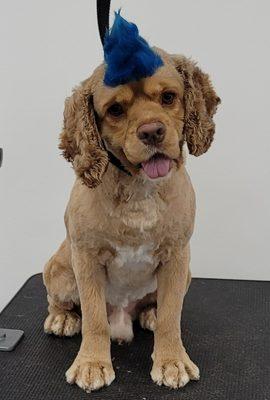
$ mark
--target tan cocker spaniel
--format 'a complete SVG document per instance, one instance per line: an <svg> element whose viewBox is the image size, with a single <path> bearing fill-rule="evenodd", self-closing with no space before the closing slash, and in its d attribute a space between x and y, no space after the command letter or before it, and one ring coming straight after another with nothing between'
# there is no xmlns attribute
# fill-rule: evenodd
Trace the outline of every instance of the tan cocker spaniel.
<svg viewBox="0 0 270 400"><path fill-rule="evenodd" d="M193 188L184 164L183 145L187 144L190 154L198 156L207 151L212 142L215 128L213 116L220 101L213 88L208 76L199 69L194 62L182 56L171 55L157 48L152 48L163 62L152 75L122 84L110 86L104 83L106 63L98 67L91 76L80 85L66 101L64 115L64 127L60 139L60 146L66 159L72 163L76 175L76 179L65 214L66 237L60 247L45 266L44 281L48 294L49 314L45 322L45 332L61 336L71 336L82 331L82 342L77 357L66 373L67 382L76 384L87 391L95 390L112 383L115 377L110 351L110 340L130 342L133 337L133 320L139 319L141 326L154 332L153 365L151 375L154 382L176 389L187 384L189 380L199 380L199 369L190 359L181 340L180 320L183 301L191 280L189 268L190 255L189 242L193 231L195 211L195 198ZM82 313L76 313L79 305Z"/></svg>

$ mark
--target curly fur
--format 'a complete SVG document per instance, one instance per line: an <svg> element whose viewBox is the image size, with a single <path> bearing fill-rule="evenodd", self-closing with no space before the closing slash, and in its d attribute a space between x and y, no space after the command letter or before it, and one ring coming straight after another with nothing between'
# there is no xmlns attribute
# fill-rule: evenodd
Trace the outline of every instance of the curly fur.
<svg viewBox="0 0 270 400"><path fill-rule="evenodd" d="M60 136L60 142L59 147L63 152L64 157L70 162L72 162L76 175L81 178L84 184L91 188L95 187L99 184L108 164L108 156L102 145L100 136L98 132L95 120L92 98L91 81L81 85L79 88L75 89L71 97L67 98L65 103L64 118L64 128Z"/></svg>
<svg viewBox="0 0 270 400"><path fill-rule="evenodd" d="M216 94L213 88L208 75L201 71L194 62L184 57L175 56L174 59L176 67L183 78L185 89L184 95L185 115L184 135L190 152L193 155L198 156L206 152L212 143L215 131L215 124L213 120L213 115L215 114L217 107L220 102L220 98Z"/></svg>

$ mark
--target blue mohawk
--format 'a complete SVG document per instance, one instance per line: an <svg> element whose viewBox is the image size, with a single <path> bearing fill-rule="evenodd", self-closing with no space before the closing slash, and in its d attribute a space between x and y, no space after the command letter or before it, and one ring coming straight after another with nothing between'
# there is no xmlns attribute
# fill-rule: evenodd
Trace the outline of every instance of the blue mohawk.
<svg viewBox="0 0 270 400"><path fill-rule="evenodd" d="M158 68L164 64L160 56L151 49L146 41L140 36L136 25L125 20L120 14L120 10L115 13L115 21L110 31L106 33L104 43L104 55L106 66L104 81L105 84L112 87L132 81L136 81L149 76L153 75Z"/></svg>

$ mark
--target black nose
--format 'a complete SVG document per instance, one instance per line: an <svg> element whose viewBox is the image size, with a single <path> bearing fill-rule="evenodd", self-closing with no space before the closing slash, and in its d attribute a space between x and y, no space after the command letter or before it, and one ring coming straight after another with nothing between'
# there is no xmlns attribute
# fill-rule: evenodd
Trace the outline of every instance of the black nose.
<svg viewBox="0 0 270 400"><path fill-rule="evenodd" d="M151 122L153 123L144 124L139 127L137 131L137 135L140 140L146 145L156 145L160 143L164 140L165 134L165 125L160 122Z"/></svg>

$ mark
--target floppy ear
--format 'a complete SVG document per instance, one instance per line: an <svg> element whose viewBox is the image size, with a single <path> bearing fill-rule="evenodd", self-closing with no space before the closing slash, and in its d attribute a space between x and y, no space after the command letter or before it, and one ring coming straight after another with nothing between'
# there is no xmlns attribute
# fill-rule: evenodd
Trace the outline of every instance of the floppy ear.
<svg viewBox="0 0 270 400"><path fill-rule="evenodd" d="M108 163L108 156L103 146L97 127L95 119L95 115L91 90L83 85L75 89L71 97L66 99L64 113L64 127L60 137L60 142L59 147L63 152L64 157L73 165L76 175L81 178L84 184L91 188L93 188L100 184Z"/></svg>
<svg viewBox="0 0 270 400"><path fill-rule="evenodd" d="M189 150L192 155L198 156L206 152L212 143L215 130L215 124L213 120L213 116L216 112L217 106L220 102L220 99L215 92L208 75L201 71L194 62L184 57L178 56L172 56L177 70L182 76L184 83L184 105L185 109L184 126L184 131L183 131Z"/></svg>

